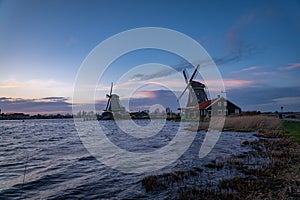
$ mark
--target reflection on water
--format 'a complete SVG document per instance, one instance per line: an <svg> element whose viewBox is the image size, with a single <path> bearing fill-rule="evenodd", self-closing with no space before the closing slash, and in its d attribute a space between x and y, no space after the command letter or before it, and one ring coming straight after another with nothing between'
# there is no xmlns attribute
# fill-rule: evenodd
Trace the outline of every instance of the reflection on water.
<svg viewBox="0 0 300 200"><path fill-rule="evenodd" d="M26 198L33 199L56 198L139 198L155 199L166 197L172 197L172 192L168 191L162 191L158 193L146 193L140 181L146 176L150 174L158 174L171 171L187 170L193 167L202 167L217 157L228 157L232 154L238 154L244 151L250 151L245 147L240 148L240 140L253 139L252 133L240 133L228 132L222 134L217 144L211 153L203 159L199 159L199 150L206 132L198 132L191 146L178 160L166 167L158 171L145 174L126 174L110 168L96 160L84 147L76 131L73 120L29 120L27 121L0 121L0 198L4 198L21 199ZM145 138L136 138L132 136L121 132L113 121L100 121L101 126L104 127L106 135L112 142L121 148L133 152L150 152L163 147L169 143L174 137L178 129L178 122L173 122L167 121L164 127L157 135ZM225 175L219 172L209 179L219 179ZM26 166L25 183L23 183L25 164ZM140 121L136 123L150 123L145 121ZM185 134L189 134L188 130Z"/></svg>

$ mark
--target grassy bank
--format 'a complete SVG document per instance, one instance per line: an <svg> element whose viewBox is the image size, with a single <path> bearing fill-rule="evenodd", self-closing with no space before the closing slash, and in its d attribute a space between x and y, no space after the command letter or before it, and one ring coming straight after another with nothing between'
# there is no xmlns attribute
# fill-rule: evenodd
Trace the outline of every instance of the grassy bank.
<svg viewBox="0 0 300 200"><path fill-rule="evenodd" d="M300 122L295 121L291 121L285 120L281 123L283 123L283 133L286 135L291 135L291 136L295 137L296 142L300 143Z"/></svg>
<svg viewBox="0 0 300 200"><path fill-rule="evenodd" d="M282 121L278 118L263 116L245 116L243 117L227 118L225 124L225 128L236 130L242 129L249 130L256 130L258 138L254 140L242 141L240 147L251 147L252 150L245 154L236 155L232 155L225 159L217 160L212 160L212 164L201 166L185 171L180 171L146 177L143 180L143 185L147 192L158 192L162 190L166 190L176 194L176 199L300 199L300 123L292 121ZM212 181L213 174L222 171L224 175L229 174L233 174L232 178L222 178L217 182ZM268 139L274 137L277 139Z"/></svg>

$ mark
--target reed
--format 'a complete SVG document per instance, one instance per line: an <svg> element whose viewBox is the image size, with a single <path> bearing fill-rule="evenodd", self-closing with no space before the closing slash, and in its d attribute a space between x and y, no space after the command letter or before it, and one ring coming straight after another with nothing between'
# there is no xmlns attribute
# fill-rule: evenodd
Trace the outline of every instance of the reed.
<svg viewBox="0 0 300 200"><path fill-rule="evenodd" d="M206 130L210 127L211 128L217 127L218 130L222 129L224 131L246 132L253 131L259 131L268 130L276 131L273 133L279 133L282 128L282 124L281 120L276 117L272 116L254 115L256 116L228 116L225 118L225 122L223 127L222 127L224 118L220 117L215 117L211 119L209 123L200 123L198 127L191 127L187 129L192 131L199 130Z"/></svg>
<svg viewBox="0 0 300 200"><path fill-rule="evenodd" d="M248 116L230 117L226 117L224 127L224 129L243 130L253 131L260 130L279 130L282 128L282 124L281 120L275 117L272 117L260 115L255 115L257 116Z"/></svg>

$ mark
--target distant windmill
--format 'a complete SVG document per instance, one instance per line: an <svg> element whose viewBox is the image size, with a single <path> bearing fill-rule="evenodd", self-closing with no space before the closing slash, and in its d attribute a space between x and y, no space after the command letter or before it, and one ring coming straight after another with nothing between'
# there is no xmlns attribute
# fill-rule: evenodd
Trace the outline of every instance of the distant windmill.
<svg viewBox="0 0 300 200"><path fill-rule="evenodd" d="M113 81L111 84L111 85L110 93L105 95L108 99L107 104L105 110L106 111L123 111L124 109L125 108L120 105L119 96L115 94L112 94L113 85Z"/></svg>
<svg viewBox="0 0 300 200"><path fill-rule="evenodd" d="M187 104L187 107L190 107L195 106L205 101L209 101L208 100L205 90L205 86L206 87L204 84L193 80L195 77L197 73L200 66L201 65L197 65L197 66L190 79L188 79L188 75L186 71L187 70L183 70L183 74L187 85L186 87L180 96L179 95L178 102L188 88L189 90L189 96Z"/></svg>

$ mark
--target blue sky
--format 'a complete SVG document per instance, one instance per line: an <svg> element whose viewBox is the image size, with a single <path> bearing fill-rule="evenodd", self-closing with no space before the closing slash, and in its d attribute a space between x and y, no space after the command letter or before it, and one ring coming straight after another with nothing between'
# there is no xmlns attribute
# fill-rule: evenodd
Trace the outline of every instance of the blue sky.
<svg viewBox="0 0 300 200"><path fill-rule="evenodd" d="M148 1L144 0L112 1L88 1L44 0L40 1L2 0L0 6L0 106L3 112L69 112L72 100L73 84L81 64L88 54L101 42L117 33L135 28L146 27L160 27L172 29L184 33L198 42L203 46L217 64L225 83L227 97L235 103L241 106L243 110L252 110L271 111L280 110L280 106L284 106L286 111L300 111L300 82L299 78L300 72L300 1L194 1ZM99 102L98 109L103 109L106 100L105 93L109 87L111 81L115 82L124 73L139 64L154 62L175 66L183 62L180 58L162 51L147 50L128 54L113 63L100 84ZM167 104L163 91L159 88L148 93L143 91L144 96L137 96L138 106L134 109L141 109L153 102L163 101L162 104ZM172 99L172 107L177 107ZM166 82L173 82L166 77ZM193 69L188 69L191 74ZM201 76L196 77L201 81Z"/></svg>

